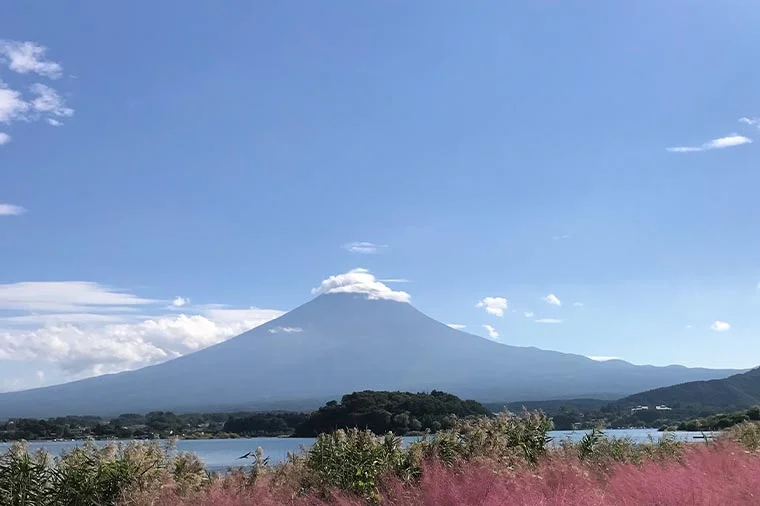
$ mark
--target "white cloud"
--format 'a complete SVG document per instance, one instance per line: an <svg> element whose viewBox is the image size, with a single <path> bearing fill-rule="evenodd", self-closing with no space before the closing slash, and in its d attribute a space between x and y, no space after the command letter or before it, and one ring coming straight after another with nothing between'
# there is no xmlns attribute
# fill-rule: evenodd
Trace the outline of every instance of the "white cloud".
<svg viewBox="0 0 760 506"><path fill-rule="evenodd" d="M688 324L684 327L687 329L692 329L693 327L693 325L692 324Z"/></svg>
<svg viewBox="0 0 760 506"><path fill-rule="evenodd" d="M16 205L4 203L0 203L0 216L17 216L25 213L27 211L24 208Z"/></svg>
<svg viewBox="0 0 760 506"><path fill-rule="evenodd" d="M460 330L466 328L466 325L460 324L448 324L446 325L453 329Z"/></svg>
<svg viewBox="0 0 760 506"><path fill-rule="evenodd" d="M62 73L62 68L59 63L44 59L47 48L36 43L27 41L25 42L5 40L0 40L0 61L8 64L9 69L20 74L35 73L48 78L55 79L60 77Z"/></svg>
<svg viewBox="0 0 760 506"><path fill-rule="evenodd" d="M16 120L26 119L26 114L30 107L19 92L9 88L5 83L0 80L0 123L9 123Z"/></svg>
<svg viewBox="0 0 760 506"><path fill-rule="evenodd" d="M562 240L566 240L570 238L571 237L569 234L565 234L563 235L559 235L553 236L553 240L558 241Z"/></svg>
<svg viewBox="0 0 760 506"><path fill-rule="evenodd" d="M28 89L30 96L25 96L20 87L12 85L0 77L0 123L10 124L19 121L27 122L44 121L53 126L59 126L63 124L61 119L73 116L74 110L68 106L59 91L45 84L38 82L31 84ZM0 40L0 64L5 64L10 71L21 74L36 74L45 78L56 79L62 75L62 67L59 63L45 59L46 48L34 42L25 42ZM11 138L7 134L3 134L6 142Z"/></svg>
<svg viewBox="0 0 760 506"><path fill-rule="evenodd" d="M741 123L752 126L758 125L760 123L760 119L755 117L742 117L737 120Z"/></svg>
<svg viewBox="0 0 760 506"><path fill-rule="evenodd" d="M234 309L219 307L200 308L198 314L139 316L133 312L138 308L147 311L160 308L160 301L148 299L88 282L27 282L0 285L0 310L27 313L0 318L0 360L37 361L50 363L65 371L70 379L137 368L170 359L223 341L281 316L283 311L256 308ZM282 332L297 332L296 327L287 327Z"/></svg>
<svg viewBox="0 0 760 506"><path fill-rule="evenodd" d="M6 134L8 133L0 132L0 145L3 145L8 143L11 139L10 135Z"/></svg>
<svg viewBox="0 0 760 506"><path fill-rule="evenodd" d="M508 307L508 302L506 298L500 297L486 297L480 301L476 305L476 307L481 308L485 308L486 312L490 314L494 315L498 317L503 317L505 311Z"/></svg>
<svg viewBox="0 0 760 506"><path fill-rule="evenodd" d="M30 325L51 326L66 324L116 323L124 322L129 319L126 315L117 313L107 314L85 313L46 313L42 314L31 314L25 315L4 317L0 318L0 325L6 324L11 325L22 325L26 326Z"/></svg>
<svg viewBox="0 0 760 506"><path fill-rule="evenodd" d="M561 306L562 304L561 300L555 295L554 294L550 294L545 297L542 298L542 300L551 305L557 306Z"/></svg>
<svg viewBox="0 0 760 506"><path fill-rule="evenodd" d="M395 291L376 279L367 269L357 268L342 274L332 276L322 281L319 287L312 289L312 294L316 295L323 294L350 293L357 293L366 294L369 299L373 300L377 299L392 300L398 302L409 302L411 297L408 293L401 291Z"/></svg>
<svg viewBox="0 0 760 506"><path fill-rule="evenodd" d="M727 136L711 140L699 146L683 146L666 148L667 151L677 153L696 152L717 149L722 149L752 143L752 140L744 136L734 133Z"/></svg>
<svg viewBox="0 0 760 506"><path fill-rule="evenodd" d="M389 279L383 279L379 280L380 282L387 283L410 283L411 281L407 279L403 278L391 278Z"/></svg>
<svg viewBox="0 0 760 506"><path fill-rule="evenodd" d="M114 290L96 283L77 281L63 281L61 282L24 282L5 284L0 284L0 309L11 310L58 312L92 312L93 308L102 311L128 311L133 310L132 306L151 304L157 302L127 293Z"/></svg>
<svg viewBox="0 0 760 506"><path fill-rule="evenodd" d="M52 115L58 117L70 117L74 115L74 110L66 106L64 99L58 93L55 89L40 83L36 83L31 86L32 91L36 96L30 103L33 110L39 113Z"/></svg>
<svg viewBox="0 0 760 506"><path fill-rule="evenodd" d="M497 330L493 327L489 325L485 324L484 323L483 328L487 331L489 338L493 339L497 339L499 338L499 334Z"/></svg>
<svg viewBox="0 0 760 506"><path fill-rule="evenodd" d="M387 247L386 245L381 245L370 242L354 242L343 245L343 247L349 251L349 252L363 254L373 254L378 252L378 251Z"/></svg>
<svg viewBox="0 0 760 506"><path fill-rule="evenodd" d="M523 313L526 318L532 318L534 317L534 313L530 311L527 311Z"/></svg>
<svg viewBox="0 0 760 506"><path fill-rule="evenodd" d="M595 361L602 361L619 360L619 358L614 356L587 356L587 358L588 358Z"/></svg>
<svg viewBox="0 0 760 506"><path fill-rule="evenodd" d="M723 321L717 320L710 327L713 331L720 332L725 332L730 330L732 326L728 323Z"/></svg>
<svg viewBox="0 0 760 506"><path fill-rule="evenodd" d="M280 333L299 333L303 331L303 329L299 327L276 327L268 329L268 332L273 334Z"/></svg>
<svg viewBox="0 0 760 506"><path fill-rule="evenodd" d="M546 324L559 324L563 323L563 319L549 318L540 318L534 320L535 323Z"/></svg>
<svg viewBox="0 0 760 506"><path fill-rule="evenodd" d="M177 296L171 303L172 307L176 308L180 308L184 306L190 302L190 300L179 296Z"/></svg>

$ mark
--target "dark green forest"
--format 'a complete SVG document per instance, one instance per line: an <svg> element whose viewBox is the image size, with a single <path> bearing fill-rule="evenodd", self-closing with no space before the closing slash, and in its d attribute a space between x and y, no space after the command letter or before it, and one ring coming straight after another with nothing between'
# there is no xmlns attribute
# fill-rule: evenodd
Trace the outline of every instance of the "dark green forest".
<svg viewBox="0 0 760 506"><path fill-rule="evenodd" d="M312 436L339 428L355 427L368 428L377 433L392 431L400 435L450 428L457 419L490 414L489 410L474 401L464 401L453 395L437 391L425 393L379 392L364 391L345 395L340 402L332 401L311 414L280 411L274 412L256 412L177 414L170 412L153 412L145 414L123 414L111 419L89 416L71 416L46 419L14 419L0 422L0 441L23 440L80 439L86 438L103 439L143 439L177 437L190 439L271 436Z"/></svg>
<svg viewBox="0 0 760 506"><path fill-rule="evenodd" d="M705 417L693 419L682 422L677 426L678 430L693 431L709 431L722 430L749 421L760 421L760 406L755 406L746 410L737 411L729 413L720 413Z"/></svg>
<svg viewBox="0 0 760 506"><path fill-rule="evenodd" d="M306 421L297 427L295 435L301 437L311 437L340 428L356 427L369 429L376 434L381 434L391 431L398 435L404 435L451 428L457 419L487 415L492 413L480 403L470 400L462 400L454 395L438 391L426 393L380 392L365 391L344 395L340 402L332 401L310 415Z"/></svg>
<svg viewBox="0 0 760 506"><path fill-rule="evenodd" d="M247 436L271 436L292 435L296 426L308 419L308 414L287 412L239 413L179 414L168 412L152 412L147 414L123 414L111 419L88 416L71 416L46 419L13 419L0 423L0 441L21 440L78 439L88 438L101 439L143 439L175 437L190 438L223 438Z"/></svg>

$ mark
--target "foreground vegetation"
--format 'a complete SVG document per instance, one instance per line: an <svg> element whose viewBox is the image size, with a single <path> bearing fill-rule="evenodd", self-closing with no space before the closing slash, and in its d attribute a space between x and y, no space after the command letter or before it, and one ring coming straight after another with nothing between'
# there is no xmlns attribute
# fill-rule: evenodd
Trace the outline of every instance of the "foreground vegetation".
<svg viewBox="0 0 760 506"><path fill-rule="evenodd" d="M0 458L0 504L11 506L192 506L355 505L370 504L438 506L554 505L559 506L590 505L731 506L760 504L760 426L747 422L709 443L683 443L667 438L639 446L628 440L608 440L600 431L593 431L580 442L551 445L547 432L552 428L550 420L542 413L525 413L518 416L505 413L498 416L456 421L453 427L404 448L399 437L391 434L379 437L356 429L321 435L306 453L290 456L286 463L270 467L259 450L249 468L218 476L207 473L196 456L178 453L155 442L114 445L99 449L91 443L54 459L43 453L30 454L20 442Z"/></svg>

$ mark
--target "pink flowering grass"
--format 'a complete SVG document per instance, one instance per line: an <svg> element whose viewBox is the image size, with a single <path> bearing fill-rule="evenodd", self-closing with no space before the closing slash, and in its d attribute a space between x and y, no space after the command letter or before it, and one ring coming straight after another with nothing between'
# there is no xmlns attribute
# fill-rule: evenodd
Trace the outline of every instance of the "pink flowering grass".
<svg viewBox="0 0 760 506"><path fill-rule="evenodd" d="M424 464L421 481L413 486L395 479L385 480L380 487L379 504L391 506L747 506L760 505L760 456L746 451L740 446L726 442L717 444L691 446L678 460L662 461L648 461L642 464L617 464L603 471L568 455L558 454L544 458L536 467L525 466L518 469L508 469L492 461L472 461L450 467L434 461ZM192 499L169 498L151 504L155 506L269 506L282 505L305 506L359 506L368 502L356 496L337 494L328 499L295 494L263 482L247 488L224 486L222 480Z"/></svg>

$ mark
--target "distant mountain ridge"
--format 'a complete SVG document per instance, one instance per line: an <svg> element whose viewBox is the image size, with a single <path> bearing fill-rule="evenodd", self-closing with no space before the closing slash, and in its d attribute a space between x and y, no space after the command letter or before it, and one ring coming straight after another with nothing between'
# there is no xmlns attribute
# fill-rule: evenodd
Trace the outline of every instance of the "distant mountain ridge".
<svg viewBox="0 0 760 506"><path fill-rule="evenodd" d="M699 405L705 408L723 409L728 408L736 409L747 408L760 404L760 367L746 372L730 376L726 378L703 381L693 381L650 390L638 393L619 400L617 404L634 405L654 405L665 404L669 406L678 405L684 406L691 405Z"/></svg>
<svg viewBox="0 0 760 506"><path fill-rule="evenodd" d="M155 410L198 411L272 408L286 409L290 404L318 406L327 400L336 399L348 392L366 390L405 391L415 392L441 390L483 402L593 397L601 393L618 398L639 391L694 380L722 378L736 371L634 365L621 361L598 362L579 355L506 345L454 329L425 315L407 303L388 300L370 300L363 294L342 293L322 295L274 320L214 346L154 366L37 389L0 394L0 417L40 417L73 414L113 415L126 412L143 412Z"/></svg>

